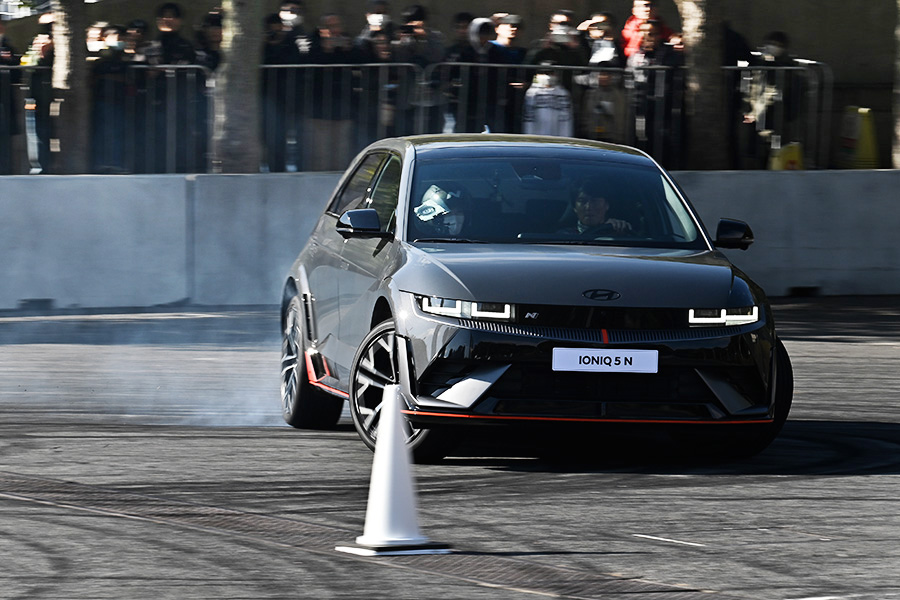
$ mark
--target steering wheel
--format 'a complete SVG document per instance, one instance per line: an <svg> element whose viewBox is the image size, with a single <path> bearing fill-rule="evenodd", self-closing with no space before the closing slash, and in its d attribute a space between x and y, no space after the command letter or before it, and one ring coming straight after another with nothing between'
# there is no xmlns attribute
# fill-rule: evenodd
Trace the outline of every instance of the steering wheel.
<svg viewBox="0 0 900 600"><path fill-rule="evenodd" d="M613 224L609 223L605 223L592 227L584 232L581 236L593 239L605 238L613 236L627 236L633 232L629 229L625 229L617 230Z"/></svg>

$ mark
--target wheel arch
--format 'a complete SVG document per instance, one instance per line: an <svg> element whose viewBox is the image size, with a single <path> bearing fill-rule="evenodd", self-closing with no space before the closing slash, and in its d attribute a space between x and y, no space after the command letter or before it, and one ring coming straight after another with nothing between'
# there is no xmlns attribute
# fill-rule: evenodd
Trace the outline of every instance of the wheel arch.
<svg viewBox="0 0 900 600"><path fill-rule="evenodd" d="M376 302L373 311L370 324L370 330L382 322L393 317L393 310L390 304L386 298L382 296Z"/></svg>
<svg viewBox="0 0 900 600"><path fill-rule="evenodd" d="M309 309L301 296L304 295L311 296L309 289L308 281L305 270L302 265L293 269L288 275L283 288L281 307L281 324L283 329L285 325L285 317L288 306L292 298L296 296L300 299L305 311ZM306 318L311 318L311 315L305 315Z"/></svg>
<svg viewBox="0 0 900 600"><path fill-rule="evenodd" d="M286 282L283 288L283 292L281 304L280 317L281 329L284 330L286 323L285 319L288 306L292 298L298 295L298 288L297 283L293 277L289 277Z"/></svg>

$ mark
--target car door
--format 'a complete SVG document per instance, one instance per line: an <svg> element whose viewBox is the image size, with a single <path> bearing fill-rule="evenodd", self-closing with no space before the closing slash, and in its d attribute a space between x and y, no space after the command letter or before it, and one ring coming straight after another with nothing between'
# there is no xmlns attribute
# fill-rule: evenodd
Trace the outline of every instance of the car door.
<svg viewBox="0 0 900 600"><path fill-rule="evenodd" d="M370 196L372 181L387 156L386 152L374 152L362 158L330 203L313 234L306 274L312 298L311 309L313 313L314 334L319 352L339 365L349 366L349 362L344 363L346 351L341 348L339 331L340 323L340 295L342 279L348 268L341 256L345 239L336 230L337 218L350 206L358 205Z"/></svg>
<svg viewBox="0 0 900 600"><path fill-rule="evenodd" d="M355 350L371 328L371 319L374 306L381 289L381 282L393 272L397 258L397 244L393 236L387 237L349 238L343 246L342 258L347 270L341 281L340 304L340 333L342 344ZM402 172L402 162L399 156L392 154L386 159L367 198L355 208L372 208L378 213L382 231L395 234Z"/></svg>

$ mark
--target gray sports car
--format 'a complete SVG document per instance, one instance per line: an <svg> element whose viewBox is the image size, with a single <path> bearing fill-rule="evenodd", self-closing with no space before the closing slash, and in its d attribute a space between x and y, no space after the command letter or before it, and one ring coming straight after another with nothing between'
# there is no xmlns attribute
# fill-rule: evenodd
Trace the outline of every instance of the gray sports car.
<svg viewBox="0 0 900 600"><path fill-rule="evenodd" d="M436 460L450 452L460 425L504 425L510 427L652 427L686 441L702 441L729 455L751 455L765 448L781 429L791 406L793 382L790 360L775 331L772 313L763 290L727 260L719 248L748 248L754 237L746 223L722 219L713 240L671 177L643 152L627 147L566 138L476 134L421 136L382 140L363 150L346 171L285 282L283 301L282 406L286 423L299 428L335 427L346 399L358 434L370 448L375 446L384 385L399 383L409 426L409 443L417 460Z"/></svg>

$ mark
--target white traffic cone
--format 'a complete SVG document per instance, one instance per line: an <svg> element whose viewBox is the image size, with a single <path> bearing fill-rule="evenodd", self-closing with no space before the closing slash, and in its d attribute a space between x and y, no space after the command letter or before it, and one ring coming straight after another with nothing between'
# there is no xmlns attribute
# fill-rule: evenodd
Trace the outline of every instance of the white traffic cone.
<svg viewBox="0 0 900 600"><path fill-rule="evenodd" d="M335 550L369 556L408 554L440 554L449 552L448 545L431 542L420 531L417 519L417 510L410 454L405 442L407 436L401 409L402 400L399 385L386 385L384 391L371 477L365 525L363 535L357 538L355 546L338 546Z"/></svg>

